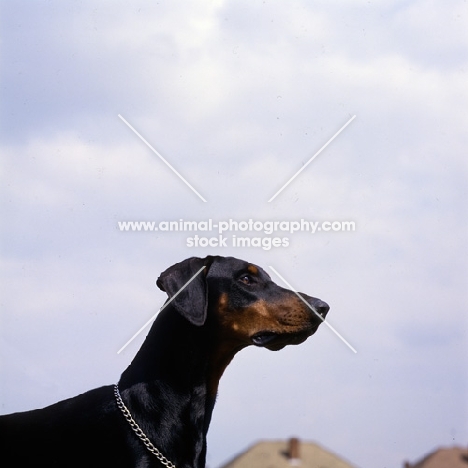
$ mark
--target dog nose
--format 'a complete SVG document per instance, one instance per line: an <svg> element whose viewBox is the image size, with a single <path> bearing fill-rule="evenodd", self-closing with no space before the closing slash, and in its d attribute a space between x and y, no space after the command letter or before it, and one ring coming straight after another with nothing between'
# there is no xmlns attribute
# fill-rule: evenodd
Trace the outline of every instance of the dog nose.
<svg viewBox="0 0 468 468"><path fill-rule="evenodd" d="M321 300L317 300L313 305L313 306L319 315L320 315L324 320L330 308L328 304L325 302Z"/></svg>

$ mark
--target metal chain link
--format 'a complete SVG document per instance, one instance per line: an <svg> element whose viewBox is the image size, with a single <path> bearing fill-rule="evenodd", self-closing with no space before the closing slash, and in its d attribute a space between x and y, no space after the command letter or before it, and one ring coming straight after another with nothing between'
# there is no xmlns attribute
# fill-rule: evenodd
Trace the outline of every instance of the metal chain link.
<svg viewBox="0 0 468 468"><path fill-rule="evenodd" d="M132 417L130 412L124 403L121 397L117 383L114 386L114 393L116 400L117 405L121 411L123 415L130 425L132 429L138 437L144 444L149 451L158 458L158 459L165 467L170 468L176 468L176 466L163 455L152 443L143 431Z"/></svg>

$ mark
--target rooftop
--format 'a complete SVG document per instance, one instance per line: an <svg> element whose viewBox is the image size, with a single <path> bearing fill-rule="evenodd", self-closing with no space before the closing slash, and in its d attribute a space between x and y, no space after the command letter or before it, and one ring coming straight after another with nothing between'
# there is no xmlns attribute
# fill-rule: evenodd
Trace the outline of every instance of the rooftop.
<svg viewBox="0 0 468 468"><path fill-rule="evenodd" d="M221 467L222 468L289 468L293 467L308 468L353 468L353 466L335 454L312 442L299 441L298 439L294 438L287 441L260 441L249 448Z"/></svg>
<svg viewBox="0 0 468 468"><path fill-rule="evenodd" d="M430 454L414 464L407 463L403 464L405 468L468 468L468 450L457 447L451 448L441 448Z"/></svg>

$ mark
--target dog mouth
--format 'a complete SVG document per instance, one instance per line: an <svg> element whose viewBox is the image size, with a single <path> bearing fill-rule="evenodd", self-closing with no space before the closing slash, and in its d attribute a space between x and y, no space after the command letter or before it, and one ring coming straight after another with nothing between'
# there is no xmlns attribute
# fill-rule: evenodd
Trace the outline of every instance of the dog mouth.
<svg viewBox="0 0 468 468"><path fill-rule="evenodd" d="M276 351L281 349L288 345L295 345L303 343L306 339L316 332L318 325L299 332L289 333L280 333L269 331L261 331L254 334L251 338L252 344L258 347L263 347L273 351Z"/></svg>
<svg viewBox="0 0 468 468"><path fill-rule="evenodd" d="M265 347L269 344L276 340L279 335L277 333L266 331L262 331L264 332L259 332L255 334L251 337L252 343L256 346L261 347Z"/></svg>

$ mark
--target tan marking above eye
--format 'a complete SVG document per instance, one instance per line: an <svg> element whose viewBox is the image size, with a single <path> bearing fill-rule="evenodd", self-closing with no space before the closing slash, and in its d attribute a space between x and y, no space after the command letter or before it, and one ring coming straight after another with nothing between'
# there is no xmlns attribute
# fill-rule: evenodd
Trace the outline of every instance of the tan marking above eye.
<svg viewBox="0 0 468 468"><path fill-rule="evenodd" d="M256 266L251 264L251 265L248 266L247 271L250 271L248 272L254 275L258 275L259 272L257 267Z"/></svg>

